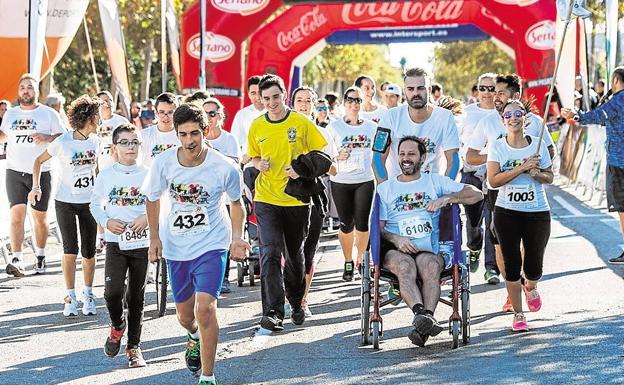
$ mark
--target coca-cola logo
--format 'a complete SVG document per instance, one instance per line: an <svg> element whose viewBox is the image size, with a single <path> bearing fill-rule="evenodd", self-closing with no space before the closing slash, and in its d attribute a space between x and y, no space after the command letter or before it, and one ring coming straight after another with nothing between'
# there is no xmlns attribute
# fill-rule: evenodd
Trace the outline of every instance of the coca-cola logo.
<svg viewBox="0 0 624 385"><path fill-rule="evenodd" d="M211 0L212 5L217 9L223 12L230 13L239 13L244 16L247 16L258 12L263 9L269 4L270 0Z"/></svg>
<svg viewBox="0 0 624 385"><path fill-rule="evenodd" d="M462 15L464 4L464 0L442 0L440 1L422 2L418 1L371 3L365 4L361 3L345 4L342 9L342 18L344 23L348 25L356 25L368 22L390 23L398 21L407 22L448 21L455 20Z"/></svg>
<svg viewBox="0 0 624 385"><path fill-rule="evenodd" d="M556 40L556 26L554 22L549 20L545 20L535 24L528 29L525 35L525 39L528 46L534 49L541 50L550 50L555 48Z"/></svg>
<svg viewBox="0 0 624 385"><path fill-rule="evenodd" d="M277 36L277 45L281 51L288 51L293 46L311 34L322 26L327 23L328 19L323 13L321 13L318 6L312 10L302 15L297 25L288 32L279 32Z"/></svg>
<svg viewBox="0 0 624 385"><path fill-rule="evenodd" d="M206 32L206 60L213 62L219 62L224 61L232 57L236 50L234 42L229 38L225 36L212 33L213 32ZM187 53L194 58L199 59L201 50L201 42L199 34L194 34L189 40L187 44Z"/></svg>

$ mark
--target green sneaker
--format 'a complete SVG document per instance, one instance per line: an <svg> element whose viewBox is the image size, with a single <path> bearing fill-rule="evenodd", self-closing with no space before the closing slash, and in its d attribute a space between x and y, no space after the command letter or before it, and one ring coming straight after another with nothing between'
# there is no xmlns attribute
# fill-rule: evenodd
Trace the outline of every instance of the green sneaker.
<svg viewBox="0 0 624 385"><path fill-rule="evenodd" d="M387 293L387 296L388 300L394 300L389 304L396 306L397 306L401 303L402 299L400 296L400 291L396 289L392 286L389 286Z"/></svg>
<svg viewBox="0 0 624 385"><path fill-rule="evenodd" d="M492 269L487 269L484 275L484 279L486 280L488 284L495 285L499 284L500 283L500 279L498 273Z"/></svg>
<svg viewBox="0 0 624 385"><path fill-rule="evenodd" d="M218 381L215 379L214 381L200 380L198 383L198 385L218 385Z"/></svg>
<svg viewBox="0 0 624 385"><path fill-rule="evenodd" d="M478 270L479 264L479 259L481 251L480 249L478 250L470 250L469 253L470 273L474 273Z"/></svg>
<svg viewBox="0 0 624 385"><path fill-rule="evenodd" d="M192 372L195 373L201 370L201 365L200 344L199 340L194 339L189 333L187 336L187 342L185 354L185 360L187 368Z"/></svg>

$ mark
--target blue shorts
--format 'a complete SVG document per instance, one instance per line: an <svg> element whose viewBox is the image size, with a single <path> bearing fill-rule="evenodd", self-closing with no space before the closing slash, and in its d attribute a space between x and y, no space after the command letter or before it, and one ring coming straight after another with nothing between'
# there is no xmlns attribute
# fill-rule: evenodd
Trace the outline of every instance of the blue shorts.
<svg viewBox="0 0 624 385"><path fill-rule="evenodd" d="M199 292L208 293L217 299L219 295L224 277L227 255L227 250L213 250L207 252L199 257L188 261L181 261L167 260L170 283L175 303L182 303L189 299L194 293Z"/></svg>

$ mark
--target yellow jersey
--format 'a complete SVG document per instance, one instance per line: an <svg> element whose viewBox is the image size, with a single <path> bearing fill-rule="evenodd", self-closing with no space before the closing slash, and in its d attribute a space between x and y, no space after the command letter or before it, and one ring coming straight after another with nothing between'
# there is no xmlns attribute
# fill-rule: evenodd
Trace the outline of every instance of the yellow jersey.
<svg viewBox="0 0 624 385"><path fill-rule="evenodd" d="M286 116L278 121L270 121L267 113L252 121L248 137L248 153L251 158L258 157L269 161L270 167L266 172L260 173L255 183L255 201L281 206L302 206L306 204L284 192L288 180L288 176L285 170L299 155L315 150L321 150L328 144L313 122L303 115L291 110L287 110Z"/></svg>

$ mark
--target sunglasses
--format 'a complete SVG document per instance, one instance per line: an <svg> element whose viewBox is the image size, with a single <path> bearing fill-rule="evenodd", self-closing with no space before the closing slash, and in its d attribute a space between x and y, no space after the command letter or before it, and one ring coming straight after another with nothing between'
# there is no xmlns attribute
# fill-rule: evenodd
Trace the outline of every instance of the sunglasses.
<svg viewBox="0 0 624 385"><path fill-rule="evenodd" d="M327 111L328 109L328 107L326 106L317 106L316 109L318 111Z"/></svg>
<svg viewBox="0 0 624 385"><path fill-rule="evenodd" d="M521 118L526 114L521 110L516 110L514 111L505 111L502 115L504 119L508 119L512 118L512 116L516 118Z"/></svg>
<svg viewBox="0 0 624 385"><path fill-rule="evenodd" d="M216 111L211 111L207 112L207 115L210 117L214 117L218 115L218 112Z"/></svg>
<svg viewBox="0 0 624 385"><path fill-rule="evenodd" d="M347 96L345 99L345 102L348 103L354 103L361 104L363 102L362 98L358 97L355 97L355 98Z"/></svg>
<svg viewBox="0 0 624 385"><path fill-rule="evenodd" d="M494 92L495 90L495 86L486 86L481 85L477 87L480 92Z"/></svg>
<svg viewBox="0 0 624 385"><path fill-rule="evenodd" d="M133 147L137 147L141 145L141 142L137 140L130 141L126 140L121 140L114 144L116 144L122 147L128 148Z"/></svg>

